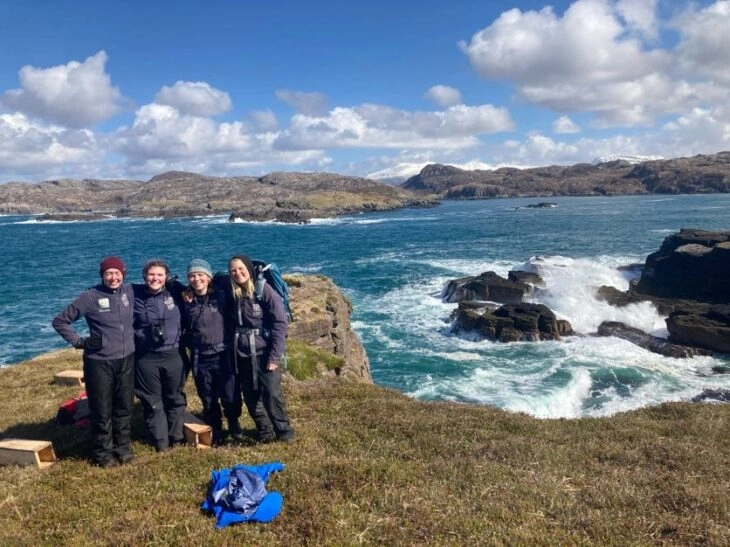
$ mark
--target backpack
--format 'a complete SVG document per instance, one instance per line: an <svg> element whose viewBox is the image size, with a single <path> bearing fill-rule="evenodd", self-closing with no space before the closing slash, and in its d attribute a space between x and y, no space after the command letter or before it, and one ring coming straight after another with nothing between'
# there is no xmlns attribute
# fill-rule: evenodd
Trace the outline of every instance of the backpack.
<svg viewBox="0 0 730 547"><path fill-rule="evenodd" d="M293 321L293 316L290 305L290 297L289 288L280 271L276 264L272 263L268 263L258 260L252 260L255 271L255 276L254 285L256 298L261 299L265 285L267 281L281 298L289 321Z"/></svg>
<svg viewBox="0 0 730 547"><path fill-rule="evenodd" d="M62 425L73 425L79 428L84 428L89 424L90 411L86 391L80 393L77 397L66 400L59 405L56 417L57 422Z"/></svg>

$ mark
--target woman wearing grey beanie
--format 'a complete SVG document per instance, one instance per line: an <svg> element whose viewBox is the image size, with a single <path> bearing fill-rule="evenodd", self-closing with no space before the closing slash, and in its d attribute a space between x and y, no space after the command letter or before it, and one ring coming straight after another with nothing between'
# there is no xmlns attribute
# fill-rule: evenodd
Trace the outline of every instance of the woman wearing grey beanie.
<svg viewBox="0 0 730 547"><path fill-rule="evenodd" d="M191 261L187 269L188 286L183 295L182 318L184 333L183 338L185 347L189 352L191 368L197 391L203 407L203 419L211 427L213 434L213 444L217 445L223 443L222 416L226 416L229 432L234 439L242 439L242 433L239 423L242 406L241 396L226 339L225 319L226 300L224 288L215 284L212 268L206 260L196 258Z"/></svg>

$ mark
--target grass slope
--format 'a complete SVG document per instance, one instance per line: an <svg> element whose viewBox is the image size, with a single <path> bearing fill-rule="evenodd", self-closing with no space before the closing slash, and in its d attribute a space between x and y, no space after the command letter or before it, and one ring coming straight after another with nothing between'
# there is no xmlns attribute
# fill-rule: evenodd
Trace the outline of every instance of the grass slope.
<svg viewBox="0 0 730 547"><path fill-rule="evenodd" d="M207 450L184 447L160 456L144 442L139 411L134 422L136 461L128 466L109 469L92 468L85 459L85 435L72 427L53 424L57 405L80 389L52 385L53 373L80 366L79 354L69 349L0 370L0 429L2 436L53 440L59 462L47 469L0 467L0 545L613 545L730 545L730 405L670 404L602 419L540 420L487 407L414 401L396 392L368 384L336 380L287 383L285 387L298 440L295 445L245 443ZM240 463L256 464L278 460L287 468L271 477L267 487L284 494L284 510L272 523L238 525L216 531L212 518L199 511L212 470ZM189 384L189 406L199 409L199 402Z"/></svg>

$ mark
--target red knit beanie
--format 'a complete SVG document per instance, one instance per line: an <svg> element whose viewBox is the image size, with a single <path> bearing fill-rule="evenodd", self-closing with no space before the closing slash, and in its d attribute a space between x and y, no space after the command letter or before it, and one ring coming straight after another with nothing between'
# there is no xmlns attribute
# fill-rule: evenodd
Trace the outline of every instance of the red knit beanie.
<svg viewBox="0 0 730 547"><path fill-rule="evenodd" d="M118 257L114 256L110 256L103 259L100 264L100 275L103 276L104 272L109 269L116 269L122 272L122 276L126 275L126 266L122 259Z"/></svg>

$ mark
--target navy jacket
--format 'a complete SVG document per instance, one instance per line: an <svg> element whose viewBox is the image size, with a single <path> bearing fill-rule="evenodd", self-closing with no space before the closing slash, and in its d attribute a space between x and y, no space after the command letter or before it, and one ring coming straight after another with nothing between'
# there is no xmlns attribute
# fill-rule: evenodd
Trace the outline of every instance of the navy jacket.
<svg viewBox="0 0 730 547"><path fill-rule="evenodd" d="M218 286L213 286L211 291L203 296L194 296L192 302L182 301L182 316L185 346L202 354L208 354L217 353L226 349L226 330L225 321L227 316L225 292Z"/></svg>
<svg viewBox="0 0 730 547"><path fill-rule="evenodd" d="M257 355L267 354L268 361L280 362L285 350L285 346L288 327L288 317L281 298L267 282L264 286L263 294L260 299L253 296L238 301L234 300L229 291L230 307L230 324L234 333L253 329L257 329L258 333L255 337L256 351ZM248 336L239 336L237 350L244 355L250 355Z"/></svg>
<svg viewBox="0 0 730 547"><path fill-rule="evenodd" d="M160 293L151 294L145 284L133 284L134 294L134 329L136 349L137 353L156 352L161 352L178 349L181 332L181 320L180 303L178 297L165 288Z"/></svg>
<svg viewBox="0 0 730 547"><path fill-rule="evenodd" d="M131 284L123 284L115 292L101 283L83 293L53 319L52 326L66 341L75 346L81 337L70 325L82 317L87 321L90 337L101 338L102 344L100 349L84 349L84 355L93 359L99 360L122 359L135 351L135 345L133 325L133 306L134 294Z"/></svg>

